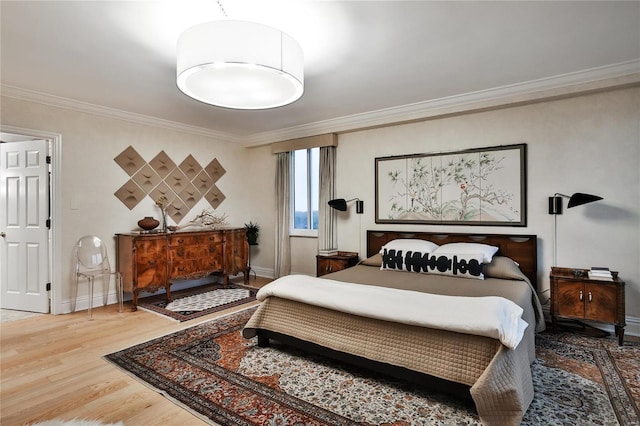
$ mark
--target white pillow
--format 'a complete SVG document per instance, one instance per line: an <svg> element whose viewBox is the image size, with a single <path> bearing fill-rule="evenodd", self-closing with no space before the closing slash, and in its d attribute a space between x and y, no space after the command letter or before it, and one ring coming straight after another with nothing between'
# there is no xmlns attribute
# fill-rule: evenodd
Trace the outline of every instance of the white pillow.
<svg viewBox="0 0 640 426"><path fill-rule="evenodd" d="M407 251L428 253L432 252L440 246L432 242L427 240L415 239L396 239L387 243L381 248L380 253L383 253L384 249L391 250L402 250L405 254Z"/></svg>
<svg viewBox="0 0 640 426"><path fill-rule="evenodd" d="M483 261L483 254L478 253L458 254L434 253L432 255L435 260L432 264L434 266L429 266L426 273L447 275L459 277L484 280Z"/></svg>
<svg viewBox="0 0 640 426"><path fill-rule="evenodd" d="M433 252L433 254L451 254L468 255L483 254L483 263L491 263L493 257L498 250L498 247L484 244L474 243L449 243L438 247Z"/></svg>

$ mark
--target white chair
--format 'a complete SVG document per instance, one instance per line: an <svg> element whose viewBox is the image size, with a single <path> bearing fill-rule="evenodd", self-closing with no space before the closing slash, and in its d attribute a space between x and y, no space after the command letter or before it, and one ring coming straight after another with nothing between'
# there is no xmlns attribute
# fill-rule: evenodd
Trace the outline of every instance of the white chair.
<svg viewBox="0 0 640 426"><path fill-rule="evenodd" d="M122 275L117 271L112 271L110 265L106 249L101 239L96 236L88 235L79 239L75 247L75 257L76 261L75 276L75 291L73 311L75 311L75 307L77 300L77 294L79 283L82 279L87 279L89 290L89 306L88 308L89 320L92 320L92 314L93 294L95 277L102 277L103 283L104 305L106 305L108 297L108 290L112 275L115 276L117 299L118 297L119 312L123 312L123 286Z"/></svg>

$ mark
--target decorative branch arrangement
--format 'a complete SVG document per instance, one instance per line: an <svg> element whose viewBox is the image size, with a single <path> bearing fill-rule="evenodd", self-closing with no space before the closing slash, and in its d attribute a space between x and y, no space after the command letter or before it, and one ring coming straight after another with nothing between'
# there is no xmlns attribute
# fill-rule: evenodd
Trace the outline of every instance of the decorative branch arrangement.
<svg viewBox="0 0 640 426"><path fill-rule="evenodd" d="M195 216L196 217L185 225L180 227L171 227L171 230L176 230L181 228L185 228L191 226L196 226L213 229L217 229L230 226L229 225L226 214L217 214L211 209L203 209L201 213Z"/></svg>

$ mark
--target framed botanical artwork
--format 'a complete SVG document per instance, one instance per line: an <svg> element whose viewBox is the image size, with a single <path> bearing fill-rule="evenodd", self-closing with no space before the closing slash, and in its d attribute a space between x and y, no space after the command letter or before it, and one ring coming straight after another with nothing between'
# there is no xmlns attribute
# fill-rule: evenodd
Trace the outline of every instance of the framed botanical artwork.
<svg viewBox="0 0 640 426"><path fill-rule="evenodd" d="M526 144L510 145L466 150L455 152L380 157L375 159L375 183L376 223L509 226L526 226Z"/></svg>

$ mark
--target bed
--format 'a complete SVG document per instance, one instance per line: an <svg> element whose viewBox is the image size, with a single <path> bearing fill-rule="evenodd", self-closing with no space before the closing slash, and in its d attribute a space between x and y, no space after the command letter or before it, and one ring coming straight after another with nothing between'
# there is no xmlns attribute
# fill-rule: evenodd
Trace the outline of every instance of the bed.
<svg viewBox="0 0 640 426"><path fill-rule="evenodd" d="M506 425L519 424L534 396L530 365L535 360L535 333L544 329L544 320L535 285L537 273L537 240L535 235L508 235L382 231L367 231L367 257L356 266L318 278L294 275L280 278L261 289L262 303L243 329L244 338L258 337L259 346L267 346L271 339L408 380L416 381L471 398L483 423L489 425ZM502 324L496 330L484 331L485 316L489 324L495 323L495 316L503 317L506 311L514 332L502 332ZM487 253L457 253L477 247L493 247L498 250L487 258ZM447 324L416 321L413 312L442 321ZM454 270L439 270L438 260L448 259ZM455 303L471 303L473 307L455 308ZM498 307L485 308L483 302L500 303Z"/></svg>

